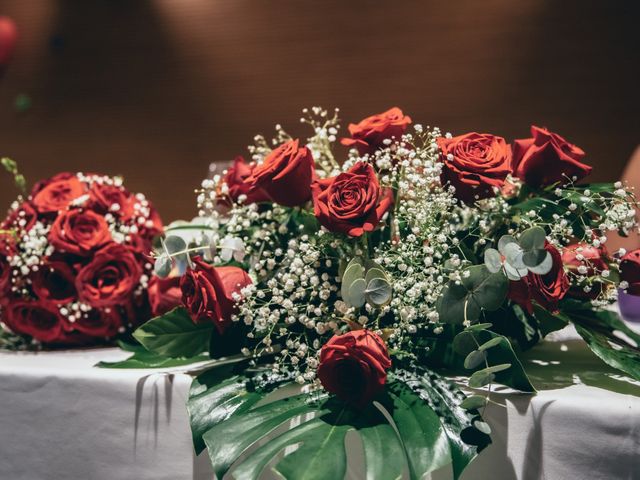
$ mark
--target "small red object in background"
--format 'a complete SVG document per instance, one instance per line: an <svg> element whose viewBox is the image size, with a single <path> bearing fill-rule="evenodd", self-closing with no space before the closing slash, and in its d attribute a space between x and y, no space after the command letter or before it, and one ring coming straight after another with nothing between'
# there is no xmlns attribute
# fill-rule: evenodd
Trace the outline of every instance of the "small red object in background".
<svg viewBox="0 0 640 480"><path fill-rule="evenodd" d="M17 28L14 22L11 18L4 16L0 16L0 70L4 69L9 63L13 55L17 38Z"/></svg>

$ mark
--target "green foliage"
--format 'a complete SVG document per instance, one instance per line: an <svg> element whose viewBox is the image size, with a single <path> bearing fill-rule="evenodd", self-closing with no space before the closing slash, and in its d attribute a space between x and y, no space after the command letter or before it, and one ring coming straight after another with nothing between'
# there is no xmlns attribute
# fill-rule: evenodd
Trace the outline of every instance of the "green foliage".
<svg viewBox="0 0 640 480"><path fill-rule="evenodd" d="M133 335L147 350L162 356L175 358L195 356L203 352L208 351L210 338L214 328L213 323L194 323L187 312L183 307L178 307L164 315L151 319L136 330Z"/></svg>
<svg viewBox="0 0 640 480"><path fill-rule="evenodd" d="M363 306L366 302L375 307L381 307L389 303L392 297L392 286L384 269L373 261L355 257L347 265L342 275L341 286L341 294L344 301L352 307L359 308Z"/></svg>
<svg viewBox="0 0 640 480"><path fill-rule="evenodd" d="M452 462L456 479L480 449L489 443L489 438L480 428L479 417L470 414L461 406L465 396L450 382L425 369L416 367L412 370L399 370L389 375L386 393L379 397L377 407L373 404L361 409L352 408L324 392L308 394L298 393L299 388L282 377L259 376L259 386L248 377L219 369L206 372L195 379L190 392L188 407L196 451L200 452L206 444L215 474L220 478L231 470L237 478L258 479L268 466L284 478L330 480L344 477L348 460L345 439L349 431L355 431L361 439L365 455L366 479L401 478L403 471L408 471L410 479L420 479L430 472ZM279 454L295 444L298 448L281 458ZM462 440L463 435L474 441L469 444ZM392 417L393 425L389 423L383 412Z"/></svg>
<svg viewBox="0 0 640 480"><path fill-rule="evenodd" d="M438 303L438 313L442 322L456 324L462 324L466 319L472 322L479 319L483 310L493 311L499 308L505 300L508 289L508 280L502 272L491 273L485 265L477 265L466 268L467 276L463 275L460 283L450 281L444 290L443 294Z"/></svg>
<svg viewBox="0 0 640 480"><path fill-rule="evenodd" d="M617 313L606 310L593 310L577 304L565 304L564 314L571 319L575 326L577 331L593 352L607 364L627 374L636 380L640 380L640 336L621 321Z"/></svg>
<svg viewBox="0 0 640 480"><path fill-rule="evenodd" d="M26 180L24 176L20 173L18 169L17 162L7 157L0 158L0 162L6 171L11 174L14 178L14 184L21 192L26 194Z"/></svg>
<svg viewBox="0 0 640 480"><path fill-rule="evenodd" d="M124 350L132 353L132 355L124 360L116 362L99 362L95 367L102 368L129 369L166 368L184 366L207 361L210 358L206 355L200 355L193 357L184 357L172 358L160 355L149 351L141 345L132 345L119 342L119 347Z"/></svg>
<svg viewBox="0 0 640 480"><path fill-rule="evenodd" d="M535 392L535 389L528 378L522 365L507 338L488 330L482 330L466 329L457 334L453 339L452 345L454 350L458 355L454 356L446 366L453 368L461 368L460 359L465 359L463 365L466 369L476 372L481 372L474 378L474 385L482 379L480 386L486 385L494 380L490 375L495 375L495 381L524 392ZM442 340L446 342L451 340Z"/></svg>

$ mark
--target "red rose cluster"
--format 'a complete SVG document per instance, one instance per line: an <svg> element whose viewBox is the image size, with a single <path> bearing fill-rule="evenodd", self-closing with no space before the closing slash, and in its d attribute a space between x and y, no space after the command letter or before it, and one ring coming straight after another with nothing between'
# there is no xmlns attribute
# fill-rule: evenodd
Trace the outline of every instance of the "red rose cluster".
<svg viewBox="0 0 640 480"><path fill-rule="evenodd" d="M442 175L443 183L448 183L456 188L456 197L467 203L494 196L493 188L504 189L507 176L511 174L533 187L542 187L558 183L566 183L571 180L580 180L589 174L593 168L580 162L585 155L584 151L568 142L561 136L540 127L531 126L532 137L515 141L511 147L502 137L489 134L470 133L451 138L442 136L438 141L444 166Z"/></svg>
<svg viewBox="0 0 640 480"><path fill-rule="evenodd" d="M123 187L121 179L92 174L62 173L36 184L28 198L15 203L0 228L0 319L13 332L30 336L43 343L60 345L87 344L112 337L135 323L136 318L144 319L149 313L149 302L146 289L149 282L151 266L147 260L153 237L161 233L163 224L152 206L141 194L134 195Z"/></svg>
<svg viewBox="0 0 640 480"><path fill-rule="evenodd" d="M300 146L299 140L292 140L282 144L265 157L261 164L248 163L241 157L237 157L225 174L217 190L223 204L229 201L245 203L274 202L287 207L301 206L312 199L314 206L314 213L321 224L330 231L357 237L375 229L383 216L393 203L393 196L390 189L381 187L373 167L366 162L358 162L347 171L331 178L320 179L316 174L315 164L311 151L305 146ZM386 112L366 118L356 125L351 123L349 130L353 138L341 140L344 145L356 147L361 154L371 153L384 146L384 140L392 138L399 139L411 122L410 117L404 115L399 108L395 107Z"/></svg>

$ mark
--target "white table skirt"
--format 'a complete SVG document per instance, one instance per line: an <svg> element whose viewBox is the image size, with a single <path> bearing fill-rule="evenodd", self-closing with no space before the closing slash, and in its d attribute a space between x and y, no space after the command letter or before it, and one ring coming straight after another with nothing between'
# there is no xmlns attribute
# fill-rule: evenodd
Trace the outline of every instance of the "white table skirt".
<svg viewBox="0 0 640 480"><path fill-rule="evenodd" d="M206 456L194 457L185 405L190 378L182 373L164 374L149 370L106 370L91 367L98 361L123 359L127 354L112 348L82 351L46 353L0 353L0 479L25 480L53 479L130 480L201 480L213 478ZM493 431L493 444L477 459L463 476L463 480L495 479L554 480L587 478L591 480L640 479L640 397L640 386L602 364L570 331L564 338L539 345L527 355L527 367L536 383L545 387L535 396L512 393L500 393L492 398L504 406L490 406L486 412ZM348 478L363 478L357 461L350 464ZM447 479L449 475L446 470L434 473L433 480Z"/></svg>

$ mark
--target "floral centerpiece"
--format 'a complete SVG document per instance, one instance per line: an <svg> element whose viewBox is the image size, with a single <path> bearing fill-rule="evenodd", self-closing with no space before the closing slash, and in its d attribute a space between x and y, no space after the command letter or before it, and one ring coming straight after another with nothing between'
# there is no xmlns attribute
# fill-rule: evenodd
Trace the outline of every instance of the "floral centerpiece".
<svg viewBox="0 0 640 480"><path fill-rule="evenodd" d="M12 205L8 215L0 226L0 316L3 347L14 347L34 345L86 345L105 341L132 329L151 316L147 288L152 281L152 239L162 232L162 222L150 202L141 194L133 194L124 188L121 178L94 174L62 173L36 184L28 196L18 198ZM5 167L17 175L18 186L24 186L24 180L18 173L14 162L4 158Z"/></svg>
<svg viewBox="0 0 640 480"><path fill-rule="evenodd" d="M623 332L630 341L640 340L608 307L616 300L618 288L634 293L639 280L638 254L605 249L611 230L625 235L636 228L636 199L620 184L578 184L591 170L581 149L546 128L532 127L530 137L510 142L494 134L472 133L456 136L417 124L397 107L349 126L349 136L340 141L350 149L339 162L334 146L340 133L337 115L315 107L305 111L301 122L311 127L311 137L301 142L277 125L275 138L255 137L248 161L239 156L224 174L204 181L198 193L199 218L170 225L155 260L155 269L176 308L142 325L134 334L149 354L175 359L228 357L236 362L200 366L187 402L197 453L206 448L219 478L233 467L237 478L257 478L269 466L285 478L344 478L347 460L345 434L355 429L363 442L367 478L399 478L404 470L414 479L450 463L455 479L490 440L490 427L481 419L495 382L526 392L535 390L516 354L571 323L600 359L640 380L639 347L614 332ZM465 374L464 393L443 371ZM128 362L143 363L138 351Z"/></svg>

